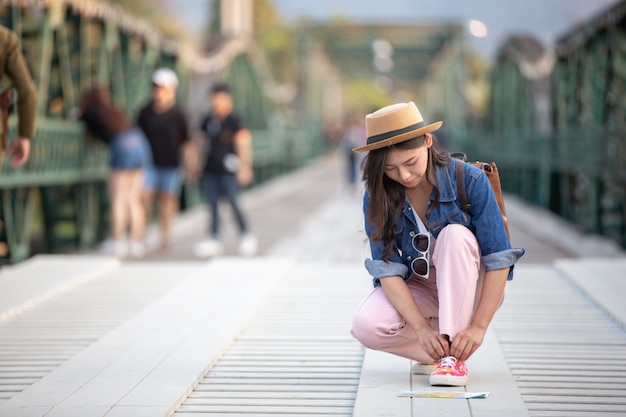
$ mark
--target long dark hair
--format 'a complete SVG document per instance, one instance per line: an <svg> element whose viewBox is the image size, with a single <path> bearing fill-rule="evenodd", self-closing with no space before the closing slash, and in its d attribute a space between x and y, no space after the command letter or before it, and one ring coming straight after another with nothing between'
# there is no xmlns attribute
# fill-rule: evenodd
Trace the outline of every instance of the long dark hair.
<svg viewBox="0 0 626 417"><path fill-rule="evenodd" d="M82 112L89 112L93 118L97 118L97 123L104 126L114 135L127 131L131 125L131 121L124 111L113 103L108 90L100 86L96 86L86 91L82 98L80 108Z"/></svg>
<svg viewBox="0 0 626 417"><path fill-rule="evenodd" d="M402 185L388 177L384 172L384 166L387 156L392 149L415 149L424 145L427 137L424 135L387 147L369 152L363 162L363 177L370 200L368 211L366 215L369 223L375 227L371 239L382 241L384 246L382 259L387 260L394 254L395 222L400 217L405 201L405 189ZM432 211L438 203L440 194L436 179L435 166L448 166L451 160L449 153L440 146L436 136L432 134L432 145L428 150L428 162L426 172L426 179L435 189L435 200L428 211Z"/></svg>

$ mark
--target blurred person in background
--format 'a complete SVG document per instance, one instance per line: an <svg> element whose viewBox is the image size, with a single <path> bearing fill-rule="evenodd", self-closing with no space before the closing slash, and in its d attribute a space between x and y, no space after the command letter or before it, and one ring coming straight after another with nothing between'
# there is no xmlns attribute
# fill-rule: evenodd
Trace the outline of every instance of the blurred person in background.
<svg viewBox="0 0 626 417"><path fill-rule="evenodd" d="M355 190L360 176L360 164L362 160L361 154L353 152L353 149L358 147L364 145L366 140L365 127L363 123L363 117L355 113L353 113L348 117L345 131L340 143L341 151L343 154L346 162L347 176L347 181L351 190Z"/></svg>
<svg viewBox="0 0 626 417"><path fill-rule="evenodd" d="M176 95L179 84L178 78L175 72L168 68L160 68L154 72L151 79L152 85L152 100L140 112L137 119L137 124L144 132L150 144L153 157L152 166L147 170L144 188L144 204L147 218L150 219L154 200L157 196L158 215L160 226L160 249L166 249L169 244L171 224L178 212L183 176L181 166L181 159L186 146L190 143L186 116L176 104Z"/></svg>
<svg viewBox="0 0 626 417"><path fill-rule="evenodd" d="M2 152L6 149L9 160L12 167L18 167L26 163L30 155L31 139L35 133L37 106L36 90L31 75L21 51L20 40L14 32L0 24L0 81L5 75L9 77L18 97L17 105L18 119L17 135L6 148L6 139L8 132L7 120L12 102L11 90L5 90L0 95L2 118L0 125L0 136L2 140Z"/></svg>
<svg viewBox="0 0 626 417"><path fill-rule="evenodd" d="M133 124L124 111L113 103L109 90L96 86L84 94L79 110L79 119L84 122L89 132L109 146L110 154L110 166L108 184L110 200L113 249L118 256L124 256L129 252L134 257L141 257L145 254L144 240L146 219L142 201L142 195L145 169L151 164L151 151L146 138L141 130ZM126 233L130 227L130 248L127 244Z"/></svg>
<svg viewBox="0 0 626 417"><path fill-rule="evenodd" d="M195 245L193 250L195 255L201 257L217 256L223 252L223 245L220 239L219 201L222 196L226 198L230 204L240 232L239 253L244 256L250 256L255 254L258 246L256 237L250 233L247 221L241 208L239 200L239 188L250 184L253 179L252 154L252 136L250 131L246 129L242 120L237 114L233 113L233 100L229 87L224 84L218 84L213 87L210 97L212 112L203 119L200 128L205 140L205 152L206 156L203 170L202 179L210 213L210 224L208 237Z"/></svg>
<svg viewBox="0 0 626 417"><path fill-rule="evenodd" d="M19 37L12 31L0 24L0 81L5 81L5 74L13 84L0 92L0 162L6 150L10 165L14 168L21 166L27 162L30 155L31 139L35 133L35 129L37 110L37 104L36 89L22 53ZM14 89L17 93L18 99L17 107L18 117L17 134L8 145L8 120L14 100ZM0 256L7 256L9 249L7 242L0 242ZM4 227L4 223L0 220L0 228Z"/></svg>

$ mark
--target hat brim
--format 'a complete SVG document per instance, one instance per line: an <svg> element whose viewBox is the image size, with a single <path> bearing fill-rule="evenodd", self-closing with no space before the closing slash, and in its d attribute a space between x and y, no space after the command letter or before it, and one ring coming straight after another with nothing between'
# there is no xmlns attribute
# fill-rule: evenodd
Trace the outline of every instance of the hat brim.
<svg viewBox="0 0 626 417"><path fill-rule="evenodd" d="M386 139L366 145L352 149L353 152L362 152L369 151L391 146L423 135L437 130L440 128L443 122L439 121L423 127Z"/></svg>

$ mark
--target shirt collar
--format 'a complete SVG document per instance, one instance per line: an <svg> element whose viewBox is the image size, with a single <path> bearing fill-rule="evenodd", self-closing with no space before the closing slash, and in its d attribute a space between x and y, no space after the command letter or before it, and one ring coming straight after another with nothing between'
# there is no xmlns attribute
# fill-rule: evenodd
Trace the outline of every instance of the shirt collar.
<svg viewBox="0 0 626 417"><path fill-rule="evenodd" d="M456 191L453 185L451 177L455 174L455 162L453 159L450 164L446 166L442 166L436 165L435 172L440 195L439 200L441 202L451 202L457 199ZM434 199L434 190L431 196L431 200Z"/></svg>

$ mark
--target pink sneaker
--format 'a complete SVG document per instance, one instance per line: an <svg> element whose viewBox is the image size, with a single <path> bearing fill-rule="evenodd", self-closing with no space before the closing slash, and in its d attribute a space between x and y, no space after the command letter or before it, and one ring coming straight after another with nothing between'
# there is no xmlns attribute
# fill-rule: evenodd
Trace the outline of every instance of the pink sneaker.
<svg viewBox="0 0 626 417"><path fill-rule="evenodd" d="M453 355L440 359L438 366L432 373L429 380L431 385L462 386L466 386L468 379L468 370L464 362L457 360Z"/></svg>

